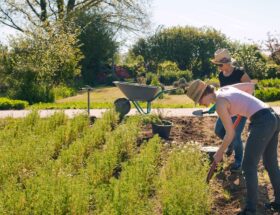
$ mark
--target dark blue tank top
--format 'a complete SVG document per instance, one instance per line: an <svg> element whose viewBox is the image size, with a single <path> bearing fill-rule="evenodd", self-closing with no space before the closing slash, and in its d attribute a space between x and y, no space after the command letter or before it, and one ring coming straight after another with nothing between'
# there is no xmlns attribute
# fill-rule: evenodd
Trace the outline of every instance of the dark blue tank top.
<svg viewBox="0 0 280 215"><path fill-rule="evenodd" d="M230 76L224 76L222 71L221 73L220 71L219 75L220 87L221 87L234 84L239 83L241 83L241 79L244 74L244 70L241 68L234 67L234 69Z"/></svg>

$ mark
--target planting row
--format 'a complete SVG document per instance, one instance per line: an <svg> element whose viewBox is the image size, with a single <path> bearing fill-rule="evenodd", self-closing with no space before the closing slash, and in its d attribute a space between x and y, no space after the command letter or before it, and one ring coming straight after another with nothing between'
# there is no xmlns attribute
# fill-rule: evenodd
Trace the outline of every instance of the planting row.
<svg viewBox="0 0 280 215"><path fill-rule="evenodd" d="M120 122L117 114L113 111L108 111L91 126L87 117L82 115L69 120L63 113L58 113L49 118L41 119L35 111L24 119L4 119L0 121L0 210L0 214L205 214L209 212L211 206L209 189L204 180L208 166L207 162L204 162L204 157L196 147L186 143L186 148L179 149L164 147L160 138L156 136L146 142L140 139L141 125L149 119L138 116L129 117Z"/></svg>

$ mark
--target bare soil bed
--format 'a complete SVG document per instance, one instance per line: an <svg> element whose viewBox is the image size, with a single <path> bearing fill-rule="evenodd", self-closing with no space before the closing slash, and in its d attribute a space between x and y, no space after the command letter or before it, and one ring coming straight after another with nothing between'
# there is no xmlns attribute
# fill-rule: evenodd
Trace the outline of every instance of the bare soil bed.
<svg viewBox="0 0 280 215"><path fill-rule="evenodd" d="M234 158L232 156L224 160L222 169L210 183L210 185L213 190L213 198L214 203L212 209L212 214L216 214L231 215L236 214L244 207L246 192L245 182L241 173L231 173L229 170ZM166 119L173 122L174 125L171 131L170 137L168 140L164 140L165 144L170 144L169 150L172 150L172 148L182 144L184 145L191 141L194 141L204 146L217 146L221 144L221 140L215 135L214 130L215 123L217 118L215 117L181 117L179 118L173 117ZM273 198L273 191L267 174L261 162L259 168L259 191L258 210L258 214L274 214L263 209L263 204ZM151 126L143 127L143 138L149 139L152 135ZM244 144L248 135L248 121L243 132L242 137ZM278 152L279 160L280 162L280 147L278 147Z"/></svg>

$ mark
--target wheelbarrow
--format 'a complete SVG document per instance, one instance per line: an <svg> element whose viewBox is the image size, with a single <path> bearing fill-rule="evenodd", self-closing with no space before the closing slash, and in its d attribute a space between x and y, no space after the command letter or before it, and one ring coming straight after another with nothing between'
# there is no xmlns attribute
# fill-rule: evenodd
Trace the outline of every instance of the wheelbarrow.
<svg viewBox="0 0 280 215"><path fill-rule="evenodd" d="M132 102L135 107L140 114L149 114L151 111L151 104L152 102L163 94L166 93L176 90L177 88L170 89L168 90L164 90L160 87L155 86L151 86L135 83L124 82L114 81L113 83L118 87L127 98L120 98L114 101L114 104L117 111L118 112L123 116L127 114L130 111L131 107L130 102ZM145 110L140 106L139 102L146 102L146 110Z"/></svg>

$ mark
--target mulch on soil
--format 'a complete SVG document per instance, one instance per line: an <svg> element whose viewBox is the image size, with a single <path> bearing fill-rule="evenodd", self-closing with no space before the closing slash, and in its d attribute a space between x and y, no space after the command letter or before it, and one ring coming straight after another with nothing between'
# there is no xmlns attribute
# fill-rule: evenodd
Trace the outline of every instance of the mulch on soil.
<svg viewBox="0 0 280 215"><path fill-rule="evenodd" d="M214 193L213 197L214 202L212 210L212 214L216 214L231 215L236 214L244 207L246 192L246 188L244 179L241 173L231 173L229 170L234 159L233 155L225 160L222 165L222 169L210 183L210 185ZM188 144L188 142L195 142L200 144L203 146L218 146L223 142L214 134L214 128L217 117L213 116L205 117L177 117L165 118L168 120L172 121L174 125L172 128L170 136L168 140L164 140L165 144L169 144L171 149L176 146ZM258 214L267 215L274 214L270 212L264 211L263 204L269 201L273 196L273 191L266 172L261 162L259 168L259 187ZM148 139L153 136L151 126L149 124L143 129L142 134L144 139ZM248 133L248 121L242 135L243 142L245 143ZM278 156L280 153L280 146L278 150ZM280 162L280 155L279 159Z"/></svg>

